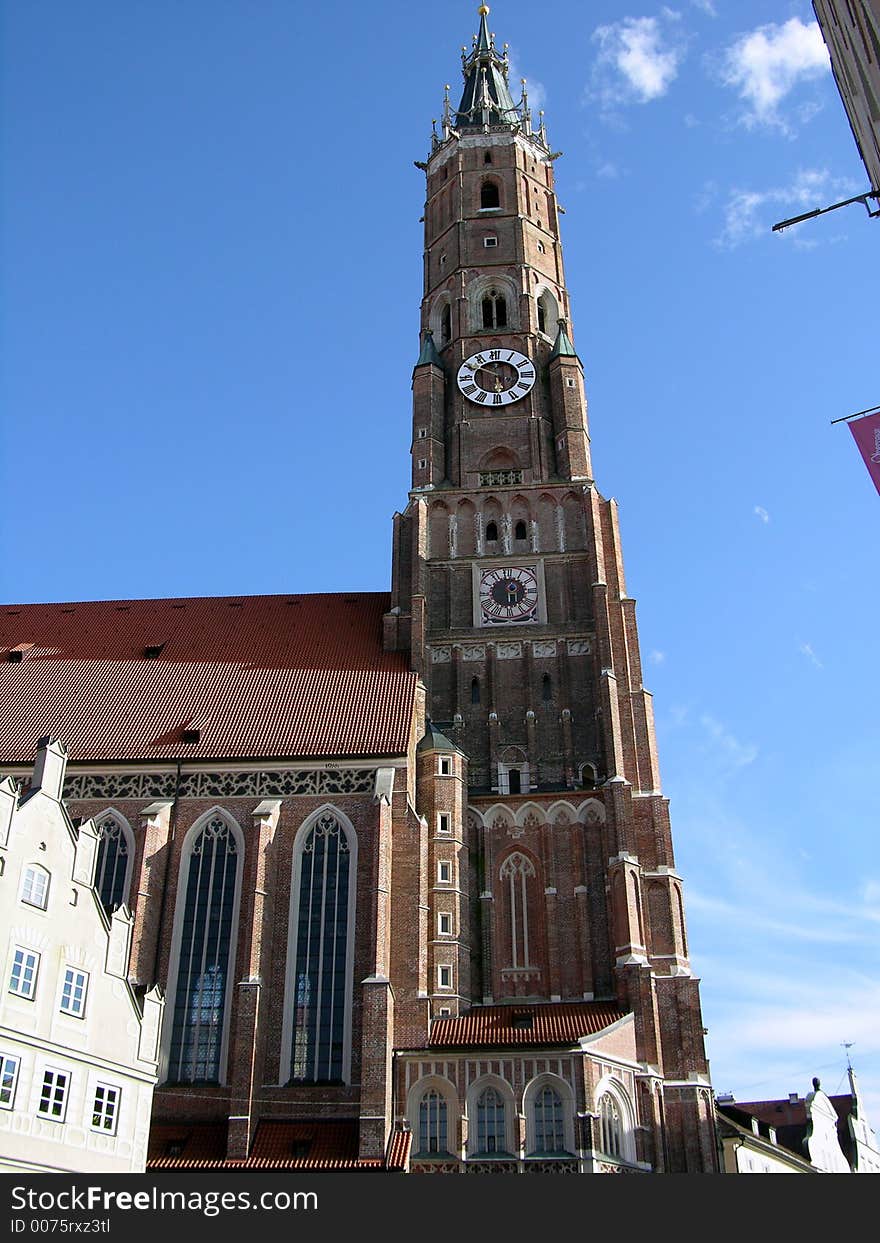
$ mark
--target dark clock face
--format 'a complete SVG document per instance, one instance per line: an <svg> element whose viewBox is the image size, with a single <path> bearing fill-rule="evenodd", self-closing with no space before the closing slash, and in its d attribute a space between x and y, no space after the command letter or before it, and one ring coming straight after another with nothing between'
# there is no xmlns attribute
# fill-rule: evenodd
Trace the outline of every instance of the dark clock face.
<svg viewBox="0 0 880 1243"><path fill-rule="evenodd" d="M531 567L508 566L482 571L479 592L482 619L484 624L510 623L537 620L538 584L535 572Z"/></svg>
<svg viewBox="0 0 880 1243"><path fill-rule="evenodd" d="M460 391L473 403L495 409L509 405L527 395L534 385L536 377L535 366L527 356L516 351L504 349L493 349L472 355L461 364L457 374L457 384Z"/></svg>

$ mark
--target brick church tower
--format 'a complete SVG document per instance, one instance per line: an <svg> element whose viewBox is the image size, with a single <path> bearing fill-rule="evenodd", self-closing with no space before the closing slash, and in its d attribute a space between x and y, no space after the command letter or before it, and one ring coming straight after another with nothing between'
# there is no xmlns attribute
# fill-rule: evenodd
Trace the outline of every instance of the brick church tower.
<svg viewBox="0 0 880 1243"><path fill-rule="evenodd" d="M517 103L510 92L507 52L498 48L481 5L479 32L461 56L465 90L453 110L447 86L442 125L423 168L427 179L421 349L413 376L412 487L406 511L395 516L392 609L386 619L386 646L405 650L424 685L438 764L445 746L460 768L466 822L457 825L453 800L434 802L423 779L421 807L434 831L429 869L433 1043L458 1015L459 1039L480 1040L479 1014L522 1029L576 1012L578 1004L613 1000L632 1020L633 1059L641 1068L630 1081L640 1157L656 1169L714 1169L715 1160L698 985L689 968L681 879L675 869L667 802L661 792L650 694L643 687L634 601L626 593L616 503L603 498L593 479L582 363L574 345L554 183L554 160L542 119L535 127L524 88ZM462 871L462 919L437 883L457 854Z"/></svg>
<svg viewBox="0 0 880 1243"><path fill-rule="evenodd" d="M392 592L0 605L0 771L9 803L28 803L36 739L60 739L69 829L96 845L82 878L96 919L132 921L126 980L134 999L165 996L147 1160L148 1170L356 1170L467 1173L629 1173L715 1171L718 1162L698 989L689 964L682 899L656 757L650 697L643 688L633 601L626 595L615 506L593 483L583 380L565 286L551 152L544 129L510 93L506 55L497 48L482 7L457 109L448 98L428 159L421 345L413 377L412 487L406 509L394 519ZM67 1169L62 1132L39 1115L44 1050L32 1049L30 1007L55 1007L46 930L67 928L70 887L39 855L26 864L0 839L0 906L14 912L0 956L9 983L21 962L44 962L27 997L6 1002L27 1057L0 1043L18 1075L0 1109L0 1160L20 1157L18 1134L38 1135L48 1166ZM52 1046L52 1067L70 1087L69 1126L84 1136L92 1126L80 1047L107 1026L95 988L72 1047ZM146 1127L120 1064L114 1084L119 1133L98 1135L102 1151L119 1159L127 1126ZM37 863L45 877L36 914L27 869Z"/></svg>

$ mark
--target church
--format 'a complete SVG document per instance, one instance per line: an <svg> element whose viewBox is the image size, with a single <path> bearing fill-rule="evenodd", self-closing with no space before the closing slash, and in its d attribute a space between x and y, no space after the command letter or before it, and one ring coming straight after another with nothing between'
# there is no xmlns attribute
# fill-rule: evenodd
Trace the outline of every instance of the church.
<svg viewBox="0 0 880 1243"><path fill-rule="evenodd" d="M0 607L0 771L26 791L39 739L58 738L68 756L63 799L73 823L92 822L98 839L93 883L108 917L123 906L133 917L127 981L137 999L165 995L146 1170L373 1171L425 1173L714 1173L719 1162L698 985L690 968L682 891L659 774L650 695L643 686L634 600L627 595L616 509L593 481L584 384L565 279L551 145L523 95L512 94L506 48L499 48L481 5L478 32L463 53L460 101L448 96L425 162L424 290L413 392L411 492L393 522L390 593L131 600ZM14 902L15 875L0 874Z"/></svg>

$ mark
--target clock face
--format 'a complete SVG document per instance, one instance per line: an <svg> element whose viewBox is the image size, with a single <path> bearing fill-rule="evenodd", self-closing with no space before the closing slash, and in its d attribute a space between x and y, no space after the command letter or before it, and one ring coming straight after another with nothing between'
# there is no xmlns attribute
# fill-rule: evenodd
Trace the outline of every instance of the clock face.
<svg viewBox="0 0 880 1243"><path fill-rule="evenodd" d="M537 613L539 594L537 575L532 567L505 566L481 571L479 590L480 607L483 624L518 623L537 620Z"/></svg>
<svg viewBox="0 0 880 1243"><path fill-rule="evenodd" d="M536 377L535 365L527 356L516 351L504 349L493 349L472 355L461 364L457 374L457 384L459 389L471 402L495 409L512 404L527 395L534 385Z"/></svg>

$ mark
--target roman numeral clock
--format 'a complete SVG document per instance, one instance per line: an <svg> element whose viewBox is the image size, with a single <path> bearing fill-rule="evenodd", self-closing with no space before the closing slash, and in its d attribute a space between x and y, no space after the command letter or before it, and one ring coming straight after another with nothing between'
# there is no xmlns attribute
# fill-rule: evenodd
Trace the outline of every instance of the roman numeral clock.
<svg viewBox="0 0 880 1243"><path fill-rule="evenodd" d="M527 356L516 351L503 349L495 349L481 353L473 354L462 363L457 374L457 385L462 394L474 403L489 407L504 407L526 396L534 386L536 375L535 366Z"/></svg>

